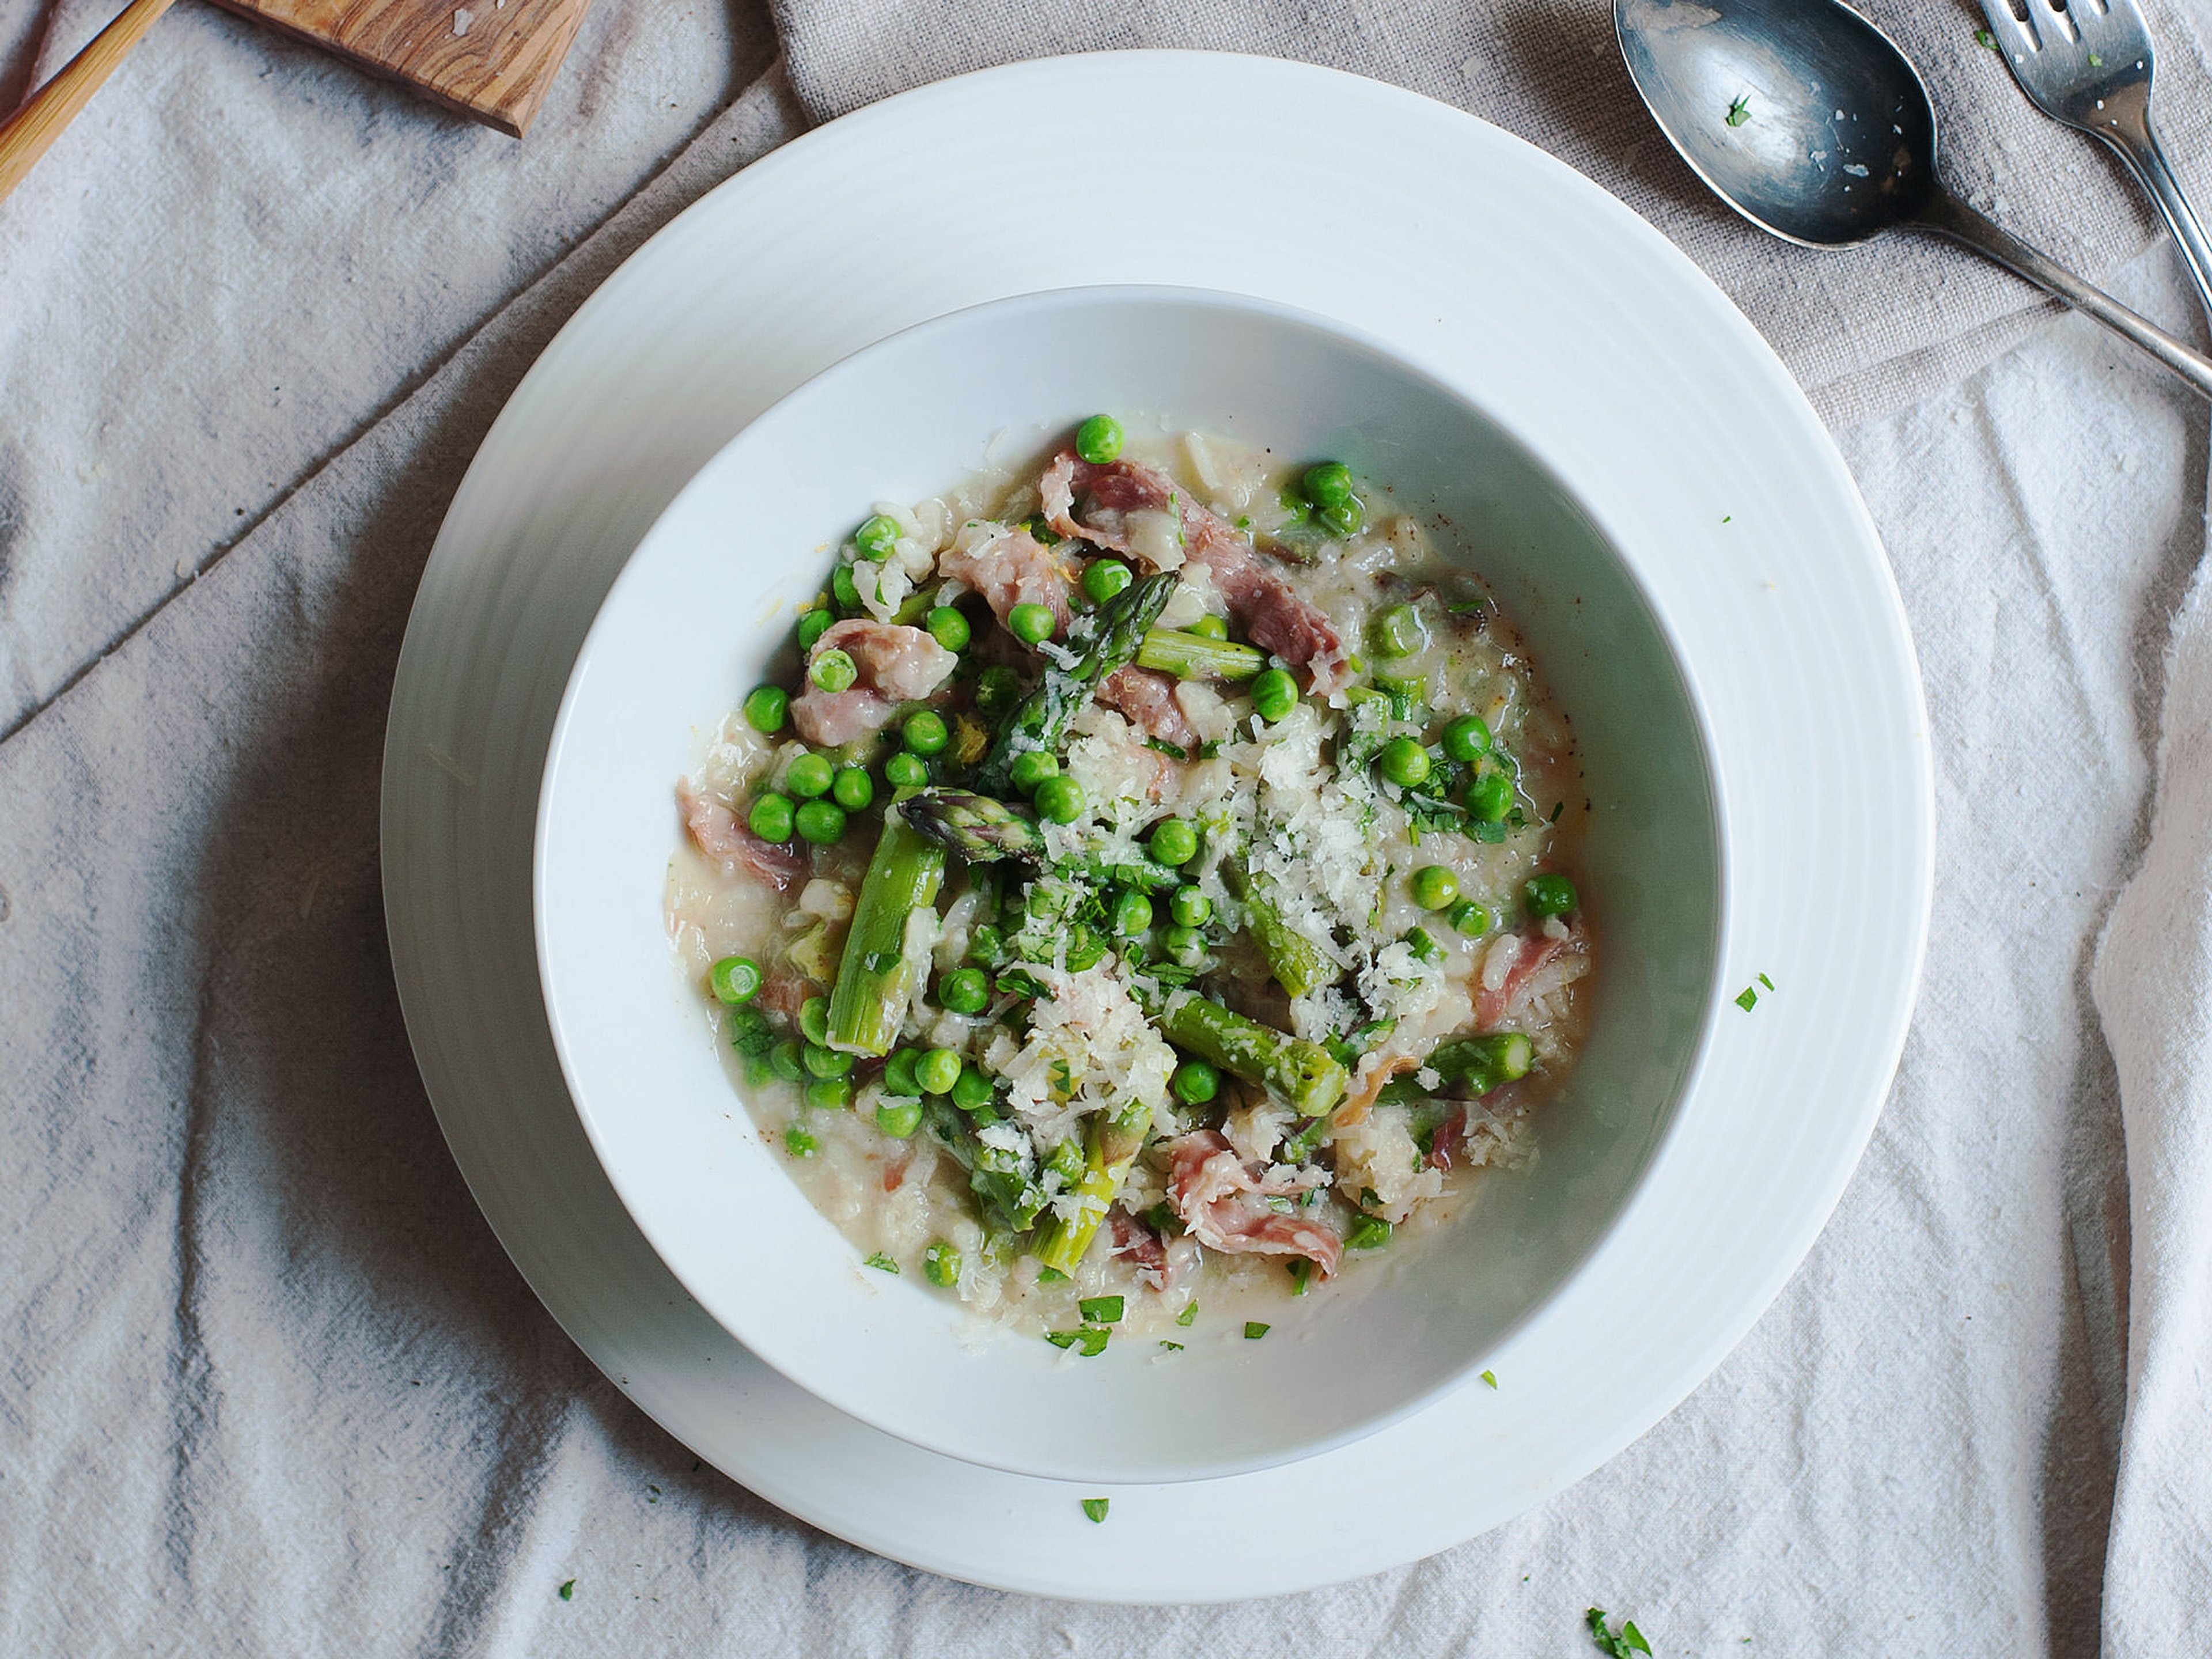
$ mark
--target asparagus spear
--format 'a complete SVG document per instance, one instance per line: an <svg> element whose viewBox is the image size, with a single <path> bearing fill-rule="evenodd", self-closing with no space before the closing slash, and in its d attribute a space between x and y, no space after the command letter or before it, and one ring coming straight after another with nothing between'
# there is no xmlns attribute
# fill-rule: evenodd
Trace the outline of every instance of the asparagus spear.
<svg viewBox="0 0 2212 1659"><path fill-rule="evenodd" d="M1009 859L1042 868L1049 860L1043 837L1035 823L1003 801L970 791L932 787L917 792L901 804L912 828L972 864L988 864ZM1177 871L1150 860L1110 860L1093 853L1063 860L1051 867L1095 885L1117 884L1152 892L1180 885L1182 878Z"/></svg>
<svg viewBox="0 0 2212 1659"><path fill-rule="evenodd" d="M1043 1188L1024 1174L1018 1154L1006 1149L987 1146L979 1141L969 1120L951 1104L939 1098L924 1104L924 1115L933 1134L969 1173L970 1191L988 1226L1015 1234L1030 1229L1047 1200Z"/></svg>
<svg viewBox="0 0 2212 1659"><path fill-rule="evenodd" d="M1441 1074L1447 1084L1469 1084L1478 1095L1526 1075L1533 1062L1533 1047L1528 1036L1516 1031L1497 1031L1439 1044L1429 1055L1425 1065Z"/></svg>
<svg viewBox="0 0 2212 1659"><path fill-rule="evenodd" d="M1158 1018L1158 1027L1169 1041L1247 1080L1264 1085L1281 1097L1303 1117L1316 1117L1332 1109L1345 1094L1348 1081L1345 1067L1317 1044L1280 1032L1186 991L1170 999Z"/></svg>
<svg viewBox="0 0 2212 1659"><path fill-rule="evenodd" d="M1267 878L1232 860L1222 866L1223 879L1245 908L1246 928L1260 948L1279 984L1291 996L1305 995L1332 977L1327 960L1313 943L1285 925L1269 895Z"/></svg>
<svg viewBox="0 0 2212 1659"><path fill-rule="evenodd" d="M1151 1106L1139 1102L1114 1117L1102 1111L1093 1116L1087 1133L1085 1170L1074 1189L1083 1203L1073 1220L1054 1214L1040 1232L1034 1253L1044 1266L1070 1273L1088 1249L1106 1212L1143 1146L1152 1115Z"/></svg>
<svg viewBox="0 0 2212 1659"><path fill-rule="evenodd" d="M1146 633L1136 653L1136 661L1142 667L1173 673L1180 678L1239 681L1253 678L1267 665L1266 653L1249 645L1212 639L1203 635L1176 629L1154 629Z"/></svg>
<svg viewBox="0 0 2212 1659"><path fill-rule="evenodd" d="M1133 659L1145 635L1180 580L1171 571L1139 579L1097 611L1079 616L1072 623L1062 653L1050 659L1041 684L1007 717L976 775L980 789L1000 794L1010 787L1012 763L1023 752L1057 752L1069 723L1091 699L1097 683Z"/></svg>
<svg viewBox="0 0 2212 1659"><path fill-rule="evenodd" d="M884 828L856 902L830 1002L827 1031L829 1047L866 1056L887 1055L895 1042L914 994L915 974L903 955L908 918L918 908L933 906L946 867L944 850L908 826L896 805L885 812Z"/></svg>

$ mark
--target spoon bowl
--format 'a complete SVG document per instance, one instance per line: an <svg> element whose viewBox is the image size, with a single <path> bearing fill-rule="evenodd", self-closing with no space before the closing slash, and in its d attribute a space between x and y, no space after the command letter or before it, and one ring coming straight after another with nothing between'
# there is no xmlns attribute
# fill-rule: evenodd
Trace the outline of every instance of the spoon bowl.
<svg viewBox="0 0 2212 1659"><path fill-rule="evenodd" d="M2212 398L2212 362L1984 216L1944 186L1938 168L1936 110L1911 62L1879 28L1838 0L1614 0L1615 28L1631 78L1662 132L1693 171L1735 212L1774 235L1811 248L1850 246L1904 225L1966 243L2127 337L2204 395Z"/></svg>

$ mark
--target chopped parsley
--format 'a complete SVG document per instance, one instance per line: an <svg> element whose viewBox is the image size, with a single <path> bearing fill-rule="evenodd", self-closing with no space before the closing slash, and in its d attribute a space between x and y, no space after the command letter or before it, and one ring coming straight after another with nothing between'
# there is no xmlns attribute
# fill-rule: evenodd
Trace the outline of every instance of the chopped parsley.
<svg viewBox="0 0 2212 1659"><path fill-rule="evenodd" d="M1243 1334L1246 1340L1256 1340L1264 1337L1272 1328L1269 1324L1259 1322L1247 1321L1243 1328Z"/></svg>
<svg viewBox="0 0 2212 1659"><path fill-rule="evenodd" d="M1124 1317L1125 1300L1121 1295L1115 1295L1083 1299L1079 1302L1079 1310L1083 1321L1094 1325L1111 1325L1118 1322Z"/></svg>
<svg viewBox="0 0 2212 1659"><path fill-rule="evenodd" d="M764 1057L775 1045L775 1033L764 1014L756 1007L746 1006L732 1009L727 1017L731 1042L738 1053L749 1058Z"/></svg>
<svg viewBox="0 0 2212 1659"><path fill-rule="evenodd" d="M1144 746L1166 755L1178 761L1188 761L1190 757L1187 749L1164 739L1156 738L1146 738Z"/></svg>
<svg viewBox="0 0 2212 1659"><path fill-rule="evenodd" d="M1392 1224L1381 1216L1361 1214L1352 1224L1346 1235L1345 1243L1347 1249L1357 1250L1380 1249L1388 1244L1392 1236Z"/></svg>
<svg viewBox="0 0 2212 1659"><path fill-rule="evenodd" d="M572 1601L576 1581L571 1578L562 1582L558 1588L557 1592L559 1598L565 1601Z"/></svg>
<svg viewBox="0 0 2212 1659"><path fill-rule="evenodd" d="M1294 1297L1302 1297L1309 1291L1312 1262L1304 1258L1297 1258L1290 1264L1289 1272Z"/></svg>
<svg viewBox="0 0 2212 1659"><path fill-rule="evenodd" d="M1467 600L1451 604L1446 607L1448 613L1455 616L1480 616L1485 609L1480 600Z"/></svg>
<svg viewBox="0 0 2212 1659"><path fill-rule="evenodd" d="M657 1504L662 1493L657 1486L647 1484L647 1500L649 1504Z"/></svg>
<svg viewBox="0 0 2212 1659"><path fill-rule="evenodd" d="M1198 1312L1198 1304L1193 1300L1177 1316L1176 1322L1180 1327L1188 1328L1192 1325Z"/></svg>
<svg viewBox="0 0 2212 1659"><path fill-rule="evenodd" d="M818 1149L818 1142L814 1135L799 1125L793 1124L787 1127L783 1137L787 1153L795 1158L811 1157Z"/></svg>
<svg viewBox="0 0 2212 1659"><path fill-rule="evenodd" d="M1765 973L1761 973L1757 976L1759 983L1771 992L1776 988L1771 980Z"/></svg>
<svg viewBox="0 0 2212 1659"><path fill-rule="evenodd" d="M1613 1659L1628 1659L1635 1653L1651 1655L1652 1650L1632 1620L1623 1620L1617 1633L1608 1633L1606 1624L1607 1614L1601 1610L1592 1607L1586 1613L1586 1622L1594 1644L1599 1650Z"/></svg>
<svg viewBox="0 0 2212 1659"><path fill-rule="evenodd" d="M1720 522L1724 525L1730 523L1732 520L1732 514L1724 514Z"/></svg>
<svg viewBox="0 0 2212 1659"><path fill-rule="evenodd" d="M1063 1271L1048 1267L1040 1267L1037 1276L1037 1283L1050 1283L1065 1282L1069 1276Z"/></svg>
<svg viewBox="0 0 2212 1659"><path fill-rule="evenodd" d="M1734 1000L1738 1007L1747 1012L1753 1010L1759 1000L1757 988L1747 987Z"/></svg>
<svg viewBox="0 0 2212 1659"><path fill-rule="evenodd" d="M1992 32L1985 27L1978 27L1974 32L1974 38L1978 45L1992 52L1999 51L1997 41Z"/></svg>
<svg viewBox="0 0 2212 1659"><path fill-rule="evenodd" d="M1741 94L1733 100L1725 117L1726 124L1731 128L1737 128L1746 124L1750 118L1747 94Z"/></svg>
<svg viewBox="0 0 2212 1659"><path fill-rule="evenodd" d="M865 1259L864 1265L896 1276L901 1271L896 1261L883 1252L879 1250L872 1254Z"/></svg>
<svg viewBox="0 0 2212 1659"><path fill-rule="evenodd" d="M2087 56L2087 62L2090 66L2100 68L2104 65L2104 61L2100 54L2091 52Z"/></svg>
<svg viewBox="0 0 2212 1659"><path fill-rule="evenodd" d="M1101 1523L1107 1518L1110 1504L1109 1498L1088 1498L1081 1500L1081 1508L1086 1517L1094 1523Z"/></svg>
<svg viewBox="0 0 2212 1659"><path fill-rule="evenodd" d="M1492 1370L1486 1369L1479 1374L1482 1381L1494 1391L1498 1386L1496 1377Z"/></svg>
<svg viewBox="0 0 2212 1659"><path fill-rule="evenodd" d="M1548 823L1556 823L1564 810L1564 800L1555 804L1547 818Z"/></svg>
<svg viewBox="0 0 2212 1659"><path fill-rule="evenodd" d="M1083 1357L1096 1357L1105 1351L1110 1337L1109 1330L1094 1326L1085 1326L1074 1330L1048 1332L1045 1339L1053 1345L1064 1350L1073 1348Z"/></svg>
<svg viewBox="0 0 2212 1659"><path fill-rule="evenodd" d="M1164 1350L1173 1352L1183 1352L1185 1347L1183 1344L1163 1339L1159 1340L1158 1346Z"/></svg>

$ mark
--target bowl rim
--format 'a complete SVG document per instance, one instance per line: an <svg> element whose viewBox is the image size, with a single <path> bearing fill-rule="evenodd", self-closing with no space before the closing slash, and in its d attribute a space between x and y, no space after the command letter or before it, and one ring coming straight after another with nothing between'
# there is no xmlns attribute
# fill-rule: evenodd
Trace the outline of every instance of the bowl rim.
<svg viewBox="0 0 2212 1659"><path fill-rule="evenodd" d="M1370 331L1310 309L1226 289L1155 283L1096 283L1034 289L955 308L891 331L848 353L776 398L707 458L641 534L596 609L568 672L548 738L532 827L531 916L533 953L547 1026L572 1108L616 1196L671 1274L719 1327L795 1385L873 1429L962 1462L1044 1480L1121 1484L1169 1484L1230 1478L1304 1460L1362 1439L1424 1410L1468 1383L1489 1358L1563 1296L1637 1208L1703 1083L1716 1041L1735 921L1735 851L1712 715L1675 628L1607 514L1553 465L1548 455L1465 388L1436 374ZM594 1115L573 1055L549 944L549 844L566 739L610 614L628 586L635 585L659 534L726 458L784 417L790 408L865 370L874 356L921 337L1026 313L1097 302L1177 306L1256 316L1355 351L1463 409L1501 434L1590 527L1659 640L1688 716L1710 833L1704 842L1713 896L1698 950L1710 960L1680 1076L1619 1197L1540 1291L1499 1323L1486 1344L1426 1386L1342 1426L1279 1449L1194 1465L1037 1463L927 1431L927 1419L915 1425L888 1421L870 1407L868 1393L797 1367L782 1346L754 1340L718 1285L710 1297L655 1214L626 1183L611 1136ZM732 1082L732 1098L750 1122L750 1107ZM989 1322L961 1310L966 1319L990 1330Z"/></svg>

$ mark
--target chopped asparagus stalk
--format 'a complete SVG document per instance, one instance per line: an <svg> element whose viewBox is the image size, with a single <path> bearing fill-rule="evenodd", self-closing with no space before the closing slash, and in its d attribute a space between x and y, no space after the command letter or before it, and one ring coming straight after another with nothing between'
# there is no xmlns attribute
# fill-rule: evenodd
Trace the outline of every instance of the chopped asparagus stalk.
<svg viewBox="0 0 2212 1659"><path fill-rule="evenodd" d="M1043 1188L1024 1170L1019 1155L1005 1148L988 1146L980 1142L969 1119L956 1107L940 1097L925 1103L922 1113L933 1135L969 1173L969 1186L987 1228L1005 1235L1020 1234L1032 1227L1048 1200Z"/></svg>
<svg viewBox="0 0 2212 1659"><path fill-rule="evenodd" d="M1222 866L1224 879L1245 908L1246 929L1260 948L1279 984L1292 997L1307 995L1331 976L1327 961L1316 945L1285 925L1270 895L1268 879L1231 860Z"/></svg>
<svg viewBox="0 0 2212 1659"><path fill-rule="evenodd" d="M1266 653L1249 645L1216 640L1186 631L1155 628L1146 634L1136 654L1136 662L1142 667L1171 673L1183 679L1206 679L1237 682L1253 678L1267 666Z"/></svg>
<svg viewBox="0 0 2212 1659"><path fill-rule="evenodd" d="M1095 611L1078 617L1071 625L1063 652L1049 659L1042 683L1010 714L978 771L978 787L995 794L1010 787L1014 758L1025 752L1057 752L1070 722L1090 701L1098 683L1133 659L1146 632L1180 580L1171 571L1138 580Z"/></svg>
<svg viewBox="0 0 2212 1659"><path fill-rule="evenodd" d="M1088 1249L1104 1216L1143 1146L1152 1112L1149 1105L1139 1103L1109 1119L1103 1111L1093 1117L1088 1131L1085 1172L1073 1189L1082 1203L1073 1220L1055 1214L1041 1231L1034 1253L1046 1267L1071 1273Z"/></svg>
<svg viewBox="0 0 2212 1659"><path fill-rule="evenodd" d="M945 850L907 825L896 808L886 812L884 828L856 902L830 1002L827 1033L830 1048L870 1057L887 1055L893 1045L915 988L915 970L904 954L907 921L916 909L933 906L945 869Z"/></svg>
<svg viewBox="0 0 2212 1659"><path fill-rule="evenodd" d="M1189 993L1178 994L1166 1003L1158 1021L1160 1030L1170 1042L1247 1080L1262 1085L1281 1097L1303 1117L1316 1117L1332 1109L1345 1095L1348 1080L1344 1066L1317 1044L1285 1034Z"/></svg>
<svg viewBox="0 0 2212 1659"><path fill-rule="evenodd" d="M1447 1084L1468 1084L1477 1095L1525 1076L1533 1064L1533 1047L1527 1035L1512 1031L1498 1031L1445 1042L1431 1052L1425 1065L1441 1074Z"/></svg>

